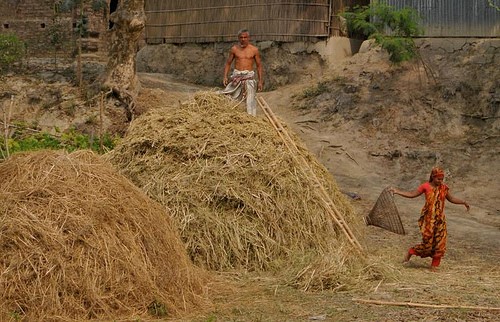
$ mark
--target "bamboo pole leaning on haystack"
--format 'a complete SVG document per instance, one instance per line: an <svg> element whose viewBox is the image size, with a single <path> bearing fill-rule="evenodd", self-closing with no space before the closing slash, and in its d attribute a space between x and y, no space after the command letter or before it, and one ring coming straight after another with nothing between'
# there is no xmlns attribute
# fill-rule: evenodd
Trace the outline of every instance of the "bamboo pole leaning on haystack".
<svg viewBox="0 0 500 322"><path fill-rule="evenodd" d="M363 253L362 247L346 223L343 217L335 206L329 195L310 166L301 154L298 148L284 127L280 123L265 100L261 96L257 96L257 101L268 119L280 136L287 147L290 151L292 156L297 162L301 166L300 169L304 174L306 178L310 178L318 188L317 192L326 210L341 230L346 236L351 245L361 253Z"/></svg>
<svg viewBox="0 0 500 322"><path fill-rule="evenodd" d="M101 153L105 152L104 151L103 137L104 135L103 117L104 111L104 94L101 90L100 97L100 99L98 104L99 106L99 148Z"/></svg>
<svg viewBox="0 0 500 322"><path fill-rule="evenodd" d="M10 124L9 126L12 110L12 109L14 102L14 95L11 95L11 98L9 107L7 111L6 112L4 108L4 137L6 152L6 157L9 157L10 155L8 140L9 140L9 132Z"/></svg>

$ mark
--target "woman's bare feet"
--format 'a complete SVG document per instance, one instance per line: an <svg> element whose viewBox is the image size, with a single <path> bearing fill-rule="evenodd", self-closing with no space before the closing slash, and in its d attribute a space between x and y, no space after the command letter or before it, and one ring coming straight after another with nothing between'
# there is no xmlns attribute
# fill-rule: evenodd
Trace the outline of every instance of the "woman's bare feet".
<svg viewBox="0 0 500 322"><path fill-rule="evenodd" d="M403 262L404 263L410 262L409 261L412 255L410 251L408 251L405 256Z"/></svg>

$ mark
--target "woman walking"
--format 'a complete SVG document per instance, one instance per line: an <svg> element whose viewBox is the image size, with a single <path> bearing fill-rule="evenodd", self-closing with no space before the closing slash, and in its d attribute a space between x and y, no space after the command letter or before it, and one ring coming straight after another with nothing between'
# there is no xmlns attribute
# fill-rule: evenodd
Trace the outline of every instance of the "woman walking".
<svg viewBox="0 0 500 322"><path fill-rule="evenodd" d="M464 205L469 212L470 207L467 202L454 197L450 194L448 186L443 183L444 177L444 171L440 168L436 167L431 170L429 181L422 184L414 191L403 191L393 188L390 191L395 194L408 198L415 198L425 193L425 204L421 211L421 215L418 222L422 236L422 243L412 247L408 251L403 262L408 262L412 255L423 257L432 257L431 269L436 270L446 250L447 231L446 226L446 218L444 212L445 199L452 203Z"/></svg>

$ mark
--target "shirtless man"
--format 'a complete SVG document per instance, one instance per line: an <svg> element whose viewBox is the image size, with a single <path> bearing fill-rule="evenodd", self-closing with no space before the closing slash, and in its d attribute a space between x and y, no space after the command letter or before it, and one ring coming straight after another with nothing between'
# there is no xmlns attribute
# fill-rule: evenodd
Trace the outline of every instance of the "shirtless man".
<svg viewBox="0 0 500 322"><path fill-rule="evenodd" d="M238 36L239 44L232 46L224 68L223 84L226 88L218 93L228 94L234 99L241 100L246 99L247 112L256 117L256 90L261 91L263 87L263 72L260 54L258 48L250 43L250 34L248 30L244 29L238 32ZM228 76L233 62L234 60L234 71L228 79ZM254 61L257 71L258 83L255 79Z"/></svg>

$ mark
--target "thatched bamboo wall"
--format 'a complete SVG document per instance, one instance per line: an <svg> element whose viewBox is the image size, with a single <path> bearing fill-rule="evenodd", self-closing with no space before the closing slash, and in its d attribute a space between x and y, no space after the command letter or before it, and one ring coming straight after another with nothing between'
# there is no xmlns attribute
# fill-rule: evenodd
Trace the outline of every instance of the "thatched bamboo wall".
<svg viewBox="0 0 500 322"><path fill-rule="evenodd" d="M332 35L339 35L339 25L335 15L342 9L355 3L360 4L369 1L335 0L256 0L251 1L237 0L168 0L145 0L145 11L147 18L145 34L146 42L151 43L194 43L234 41L238 30L244 28L249 29L253 40L258 41L272 40L285 42L323 39Z"/></svg>

